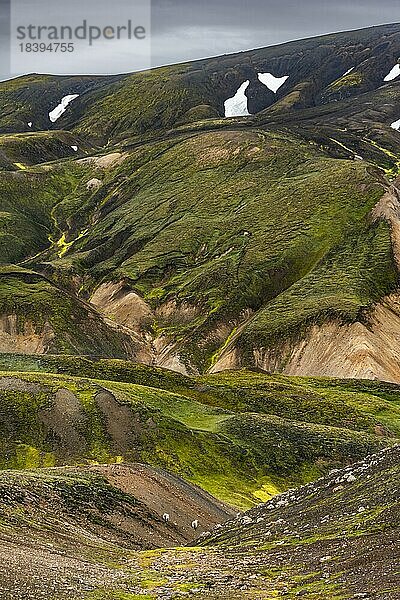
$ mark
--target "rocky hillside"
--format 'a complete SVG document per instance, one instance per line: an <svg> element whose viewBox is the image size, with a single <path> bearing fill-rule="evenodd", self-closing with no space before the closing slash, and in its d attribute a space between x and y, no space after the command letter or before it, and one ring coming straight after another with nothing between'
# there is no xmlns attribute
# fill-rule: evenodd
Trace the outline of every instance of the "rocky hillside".
<svg viewBox="0 0 400 600"><path fill-rule="evenodd" d="M227 548L232 557L245 546L251 556L252 567L269 568L273 578L278 578L281 595L313 597L346 598L371 598L398 599L398 571L395 566L400 557L398 544L400 507L399 496L400 446L371 456L367 460L341 471L334 471L327 477L298 490L292 490L222 526L214 534L206 535L203 544ZM250 587L257 589L259 583L257 575ZM262 554L266 559L267 564L261 559Z"/></svg>
<svg viewBox="0 0 400 600"><path fill-rule="evenodd" d="M4 599L34 600L38 597L87 600L153 600L188 597L201 600L243 600L247 598L291 598L304 597L310 600L361 598L384 600L398 600L399 472L399 446L343 470L337 471L311 485L284 494L224 524L220 523L213 532L201 536L195 547L138 552L133 549L138 543L138 522L142 536L146 529L146 510L150 509L126 489L131 483L129 477L122 490L115 480L119 467L73 471L69 470L41 471L35 475L9 474L0 478L2 503L0 531L1 543L0 555L5 568L0 581L0 590ZM152 521L153 535L173 538L177 533L175 524L164 525L159 517ZM221 507L212 507L207 499L207 510L221 515ZM40 510L31 503L39 494L42 502ZM113 485L103 479L113 476ZM200 510L205 499L199 496ZM158 504L166 500L162 492ZM190 490L196 499L199 492ZM146 479L154 475L147 470Z"/></svg>

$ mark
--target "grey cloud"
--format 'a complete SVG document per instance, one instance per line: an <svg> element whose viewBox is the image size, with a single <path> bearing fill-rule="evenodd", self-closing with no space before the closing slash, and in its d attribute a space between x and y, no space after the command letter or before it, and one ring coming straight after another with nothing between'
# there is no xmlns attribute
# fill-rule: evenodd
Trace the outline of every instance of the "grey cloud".
<svg viewBox="0 0 400 600"><path fill-rule="evenodd" d="M223 53L232 52L275 44L295 39L344 30L391 22L398 20L398 0L385 0L379 3L374 0L338 0L334 2L327 0L226 0L218 2L207 0L200 2L193 0L153 0L153 63L158 64L191 59ZM189 30L190 36L184 35Z"/></svg>
<svg viewBox="0 0 400 600"><path fill-rule="evenodd" d="M399 0L335 0L232 0L152 0L152 66L161 65L270 45L304 37L398 21ZM109 44L98 47L99 72L119 72L132 70L131 60L128 49L119 44L115 46L116 50L111 56ZM6 39L8 24L8 13L7 6L10 0L0 0L0 75L7 76L8 46ZM106 5L115 14L118 10L119 2L131 1L133 8L135 0L117 0L111 1L91 0ZM77 6L78 14L85 0L68 0L68 6ZM54 3L62 0L48 0L54 10Z"/></svg>

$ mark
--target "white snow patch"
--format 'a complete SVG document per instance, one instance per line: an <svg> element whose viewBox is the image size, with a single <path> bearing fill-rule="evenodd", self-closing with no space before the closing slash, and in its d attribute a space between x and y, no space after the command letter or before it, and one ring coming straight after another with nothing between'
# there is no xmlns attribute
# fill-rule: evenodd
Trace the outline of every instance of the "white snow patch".
<svg viewBox="0 0 400 600"><path fill-rule="evenodd" d="M258 73L258 79L269 89L273 92L276 93L289 77L290 76L276 77L270 73Z"/></svg>
<svg viewBox="0 0 400 600"><path fill-rule="evenodd" d="M28 122L27 124L29 128L30 127L31 128L33 124L32 122Z"/></svg>
<svg viewBox="0 0 400 600"><path fill-rule="evenodd" d="M385 82L391 81L397 78L400 74L400 64L397 63L386 76L384 79Z"/></svg>
<svg viewBox="0 0 400 600"><path fill-rule="evenodd" d="M73 146L70 147L76 152L78 151L78 146L73 145Z"/></svg>
<svg viewBox="0 0 400 600"><path fill-rule="evenodd" d="M400 119L396 121L391 124L391 128L392 128L398 131L400 130Z"/></svg>
<svg viewBox="0 0 400 600"><path fill-rule="evenodd" d="M67 106L74 100L78 97L79 97L79 94L71 94L73 95L68 95L62 98L62 99L59 105L54 108L50 113L49 111L49 118L52 123L56 122L66 110Z"/></svg>
<svg viewBox="0 0 400 600"><path fill-rule="evenodd" d="M230 117L249 116L250 114L248 110L248 99L245 93L250 83L249 79L241 85L234 96L226 100L224 104L225 108L225 117Z"/></svg>

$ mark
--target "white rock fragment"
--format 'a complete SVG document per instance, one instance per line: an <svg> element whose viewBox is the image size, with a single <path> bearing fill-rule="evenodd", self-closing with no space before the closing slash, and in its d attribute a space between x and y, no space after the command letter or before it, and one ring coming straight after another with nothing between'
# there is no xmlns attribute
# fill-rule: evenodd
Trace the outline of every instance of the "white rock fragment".
<svg viewBox="0 0 400 600"><path fill-rule="evenodd" d="M240 86L236 93L233 97L227 99L224 104L225 108L225 117L230 117L249 116L250 114L248 110L248 99L245 93L251 81L247 80Z"/></svg>
<svg viewBox="0 0 400 600"><path fill-rule="evenodd" d="M62 115L66 110L69 104L79 96L79 94L72 94L70 95L64 96L61 100L60 104L56 106L53 110L49 112L49 118L52 123L56 122Z"/></svg>
<svg viewBox="0 0 400 600"><path fill-rule="evenodd" d="M276 508L284 508L290 505L288 500L281 500L276 503Z"/></svg>
<svg viewBox="0 0 400 600"><path fill-rule="evenodd" d="M397 78L400 74L400 64L397 63L386 76L384 79L385 82L391 81Z"/></svg>
<svg viewBox="0 0 400 600"><path fill-rule="evenodd" d="M72 145L71 147L76 153L78 150L78 146L74 145Z"/></svg>
<svg viewBox="0 0 400 600"><path fill-rule="evenodd" d="M341 485L337 486L331 491L336 492L337 492L344 489L345 488Z"/></svg>
<svg viewBox="0 0 400 600"><path fill-rule="evenodd" d="M86 185L87 190L93 191L98 189L102 184L101 180L100 180L96 178L92 178L94 179L89 180Z"/></svg>
<svg viewBox="0 0 400 600"><path fill-rule="evenodd" d="M33 123L32 122L28 122L27 124L29 128L32 128Z"/></svg>
<svg viewBox="0 0 400 600"><path fill-rule="evenodd" d="M322 563L332 560L332 556L328 555L326 556L325 556L320 559L320 563Z"/></svg>
<svg viewBox="0 0 400 600"><path fill-rule="evenodd" d="M211 533L210 531L206 531L206 532L201 533L199 537L201 538L206 537L212 534Z"/></svg>
<svg viewBox="0 0 400 600"><path fill-rule="evenodd" d="M275 93L279 90L289 77L288 75L281 77L276 77L272 74L268 72L269 73L258 73L258 77L259 81L265 85L270 90Z"/></svg>

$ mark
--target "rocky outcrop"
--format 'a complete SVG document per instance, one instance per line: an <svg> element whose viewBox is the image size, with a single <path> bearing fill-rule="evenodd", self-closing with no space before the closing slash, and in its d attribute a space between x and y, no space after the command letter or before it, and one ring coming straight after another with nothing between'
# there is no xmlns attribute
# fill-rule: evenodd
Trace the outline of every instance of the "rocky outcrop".
<svg viewBox="0 0 400 600"><path fill-rule="evenodd" d="M54 330L49 323L45 323L41 328L37 327L31 320L25 320L21 326L17 314L3 314L0 318L0 352L5 352L31 354L43 354L47 352L53 341L55 336Z"/></svg>
<svg viewBox="0 0 400 600"><path fill-rule="evenodd" d="M321 326L315 326L310 329L305 339L295 344L287 343L270 351L256 350L253 355L257 366L268 371L276 371L291 375L312 376L325 376L343 378L377 379L391 382L400 383L400 295L393 295L385 299L373 309L367 324L359 322L347 325L336 322L327 323Z"/></svg>
<svg viewBox="0 0 400 600"><path fill-rule="evenodd" d="M143 333L144 329L148 328L151 324L154 318L154 314L149 306L138 294L133 291L122 281L118 282L108 282L100 285L91 297L91 303L103 314L115 322L128 328L137 333Z"/></svg>

